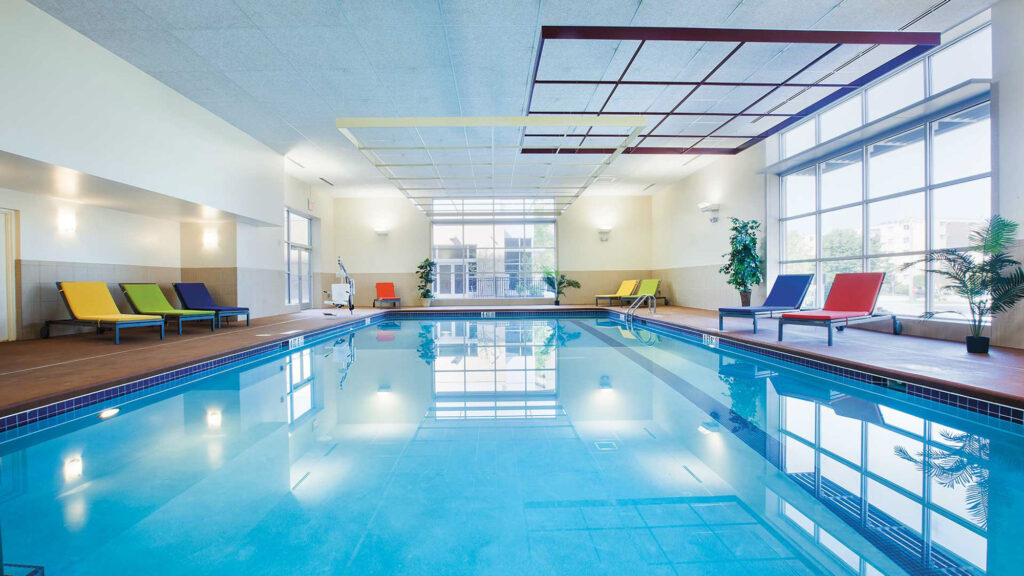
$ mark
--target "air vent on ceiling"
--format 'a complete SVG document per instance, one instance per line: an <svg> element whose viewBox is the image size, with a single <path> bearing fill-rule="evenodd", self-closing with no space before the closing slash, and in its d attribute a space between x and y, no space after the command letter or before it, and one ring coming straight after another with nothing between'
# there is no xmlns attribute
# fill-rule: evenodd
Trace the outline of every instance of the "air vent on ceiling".
<svg viewBox="0 0 1024 576"><path fill-rule="evenodd" d="M332 187L334 187L334 184L326 179L322 177L319 178L319 179L328 185Z"/></svg>
<svg viewBox="0 0 1024 576"><path fill-rule="evenodd" d="M611 183L616 181L616 178L612 176L600 176L594 180L597 183Z"/></svg>

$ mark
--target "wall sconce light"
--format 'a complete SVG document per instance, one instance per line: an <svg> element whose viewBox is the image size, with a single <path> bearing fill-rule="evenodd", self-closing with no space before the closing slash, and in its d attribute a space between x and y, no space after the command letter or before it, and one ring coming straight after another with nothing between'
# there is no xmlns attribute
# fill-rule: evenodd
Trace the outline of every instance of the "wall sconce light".
<svg viewBox="0 0 1024 576"><path fill-rule="evenodd" d="M598 229L598 234L600 242L606 242L609 240L609 236L612 229L608 227L603 227Z"/></svg>
<svg viewBox="0 0 1024 576"><path fill-rule="evenodd" d="M59 209L57 217L57 227L60 234L67 235L71 235L75 233L77 226L77 221L75 212L69 209Z"/></svg>
<svg viewBox="0 0 1024 576"><path fill-rule="evenodd" d="M203 249L214 249L218 247L219 239L218 231L215 229L207 229L203 231L202 238Z"/></svg>
<svg viewBox="0 0 1024 576"><path fill-rule="evenodd" d="M710 214L710 222L715 223L719 221L719 216L720 204L716 203L702 202L697 205L701 213L706 213Z"/></svg>

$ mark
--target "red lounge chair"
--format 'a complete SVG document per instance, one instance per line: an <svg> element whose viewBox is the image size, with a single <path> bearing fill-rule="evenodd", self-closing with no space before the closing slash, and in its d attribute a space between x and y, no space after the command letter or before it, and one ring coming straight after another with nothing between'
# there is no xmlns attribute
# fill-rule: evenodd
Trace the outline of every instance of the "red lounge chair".
<svg viewBox="0 0 1024 576"><path fill-rule="evenodd" d="M401 306L401 299L395 295L395 288L393 283L376 283L376 297L372 304L375 308L379 302L382 306L385 303L390 303L394 306L399 307Z"/></svg>
<svg viewBox="0 0 1024 576"><path fill-rule="evenodd" d="M782 314L779 321L778 341L783 341L783 327L787 324L822 326L828 329L828 345L833 346L833 326L840 332L848 325L890 317L893 323L893 334L900 334L901 326L895 315L887 314L874 315L874 310L884 279L885 274L881 272L870 273L842 273L836 275L823 309L792 312Z"/></svg>

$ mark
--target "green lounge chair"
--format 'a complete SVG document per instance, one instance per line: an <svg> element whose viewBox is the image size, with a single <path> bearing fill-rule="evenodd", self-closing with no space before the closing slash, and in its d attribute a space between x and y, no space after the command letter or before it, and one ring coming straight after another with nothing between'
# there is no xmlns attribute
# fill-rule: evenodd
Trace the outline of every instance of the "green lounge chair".
<svg viewBox="0 0 1024 576"><path fill-rule="evenodd" d="M649 279L645 280L641 280L639 286L634 294L619 298L623 304L635 302L639 298L646 296L652 296L655 300L655 306L658 299L663 300L665 305L669 305L667 297L657 295L660 285L660 279Z"/></svg>
<svg viewBox="0 0 1024 576"><path fill-rule="evenodd" d="M216 312L209 310L183 310L174 308L166 298L159 286L155 283L137 284L123 283L119 285L133 310L140 314L159 315L166 321L172 318L177 319L178 335L182 334L183 322L209 320L211 325L211 331L216 330Z"/></svg>

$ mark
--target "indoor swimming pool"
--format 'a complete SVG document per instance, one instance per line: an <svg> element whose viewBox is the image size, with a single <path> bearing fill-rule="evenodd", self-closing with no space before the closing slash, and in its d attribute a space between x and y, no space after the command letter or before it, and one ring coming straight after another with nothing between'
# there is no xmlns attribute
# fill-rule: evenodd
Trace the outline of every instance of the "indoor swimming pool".
<svg viewBox="0 0 1024 576"><path fill-rule="evenodd" d="M957 574L1020 575L1024 473L1024 438L1011 426L997 426L978 414L691 338L629 327L612 319L558 318L387 320L281 352L146 397L105 404L31 434L10 434L0 446L0 539L3 560L25 575L42 566L47 576L110 574L656 575Z"/></svg>

